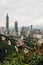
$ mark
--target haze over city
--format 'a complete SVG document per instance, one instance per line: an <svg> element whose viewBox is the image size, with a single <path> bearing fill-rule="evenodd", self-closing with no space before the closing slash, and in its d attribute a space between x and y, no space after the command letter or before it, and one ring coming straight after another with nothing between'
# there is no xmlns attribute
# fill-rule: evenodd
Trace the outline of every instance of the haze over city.
<svg viewBox="0 0 43 65"><path fill-rule="evenodd" d="M0 26L5 26L6 20L6 16L7 12L9 16L9 20L10 26L13 26L14 25L14 21L18 21L19 25L20 26L24 26L22 25L27 26L32 24L33 25L42 25L43 23L43 0L0 0Z"/></svg>

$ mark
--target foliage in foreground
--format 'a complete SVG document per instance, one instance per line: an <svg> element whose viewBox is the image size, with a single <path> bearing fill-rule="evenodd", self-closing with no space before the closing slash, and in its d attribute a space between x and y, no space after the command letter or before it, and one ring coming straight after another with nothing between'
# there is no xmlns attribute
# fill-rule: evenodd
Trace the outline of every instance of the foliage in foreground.
<svg viewBox="0 0 43 65"><path fill-rule="evenodd" d="M1 53L0 53L0 58L3 59L3 63L0 62L0 65L42 65L43 64L43 54L38 54L38 53L36 53L36 51L33 51L33 52L28 49L29 52L25 54L24 52L24 50L19 48L19 52L18 53L15 50L14 46L15 46L15 40L11 40L12 44L11 46L6 45L6 41L0 41L0 51ZM31 43L31 40L28 39L25 40L25 42L27 44L27 46L30 46L31 48L34 45ZM8 50L7 54L5 53L6 48ZM40 49L43 50L43 49ZM26 42L26 41L28 41ZM29 37L30 38L30 37ZM8 38L7 39L8 39ZM33 40L33 39L32 40ZM30 44L31 43L31 44ZM32 44L32 45L31 44ZM42 47L41 47L42 48ZM34 48L33 48L34 49ZM33 53L34 52L34 53Z"/></svg>
<svg viewBox="0 0 43 65"><path fill-rule="evenodd" d="M28 56L27 56L22 52L20 53L13 53L10 57L10 55L7 57L5 59L2 64L1 62L0 64L3 65L42 65L43 63L43 54L39 55L41 54L35 54L35 53L31 55L32 54L29 55L28 53ZM27 57L27 59L25 58Z"/></svg>

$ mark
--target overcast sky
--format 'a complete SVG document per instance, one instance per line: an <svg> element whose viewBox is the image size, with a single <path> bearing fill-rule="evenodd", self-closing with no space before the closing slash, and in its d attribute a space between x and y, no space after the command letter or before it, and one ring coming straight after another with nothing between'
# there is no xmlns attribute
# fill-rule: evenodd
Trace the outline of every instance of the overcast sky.
<svg viewBox="0 0 43 65"><path fill-rule="evenodd" d="M20 26L24 26L22 25L27 26L32 24L33 25L43 24L43 0L0 0L0 26L5 26L6 20L6 15L8 12L9 18L10 27L11 26L13 26L15 21L18 21L19 25Z"/></svg>

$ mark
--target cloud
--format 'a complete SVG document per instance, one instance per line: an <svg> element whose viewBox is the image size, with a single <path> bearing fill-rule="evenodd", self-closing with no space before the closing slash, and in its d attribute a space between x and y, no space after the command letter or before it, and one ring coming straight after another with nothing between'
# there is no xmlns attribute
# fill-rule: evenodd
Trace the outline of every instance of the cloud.
<svg viewBox="0 0 43 65"><path fill-rule="evenodd" d="M3 3L2 0L0 0L0 21L5 21L6 13L8 12L9 13L10 21L10 25L13 26L11 25L12 23L11 24L12 20L14 25L14 21L17 20L18 21L20 26L24 25L28 25L33 24L33 26L36 22L36 25L43 22L43 0L3 0ZM2 5L1 3L2 1ZM2 17L1 18L1 16L2 16ZM24 23L24 24L23 25L23 23Z"/></svg>

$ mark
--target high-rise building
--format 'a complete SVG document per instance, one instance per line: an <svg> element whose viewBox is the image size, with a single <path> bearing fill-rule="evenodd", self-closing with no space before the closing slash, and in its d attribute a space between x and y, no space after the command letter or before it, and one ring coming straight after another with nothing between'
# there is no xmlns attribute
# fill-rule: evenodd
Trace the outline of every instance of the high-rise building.
<svg viewBox="0 0 43 65"><path fill-rule="evenodd" d="M33 29L33 25L31 25L30 28L31 32Z"/></svg>
<svg viewBox="0 0 43 65"><path fill-rule="evenodd" d="M15 31L18 36L18 23L19 22L15 21Z"/></svg>
<svg viewBox="0 0 43 65"><path fill-rule="evenodd" d="M6 33L10 32L9 31L9 17L7 13L6 18Z"/></svg>
<svg viewBox="0 0 43 65"><path fill-rule="evenodd" d="M24 25L21 29L21 35L26 36L28 36L30 34L29 27L25 26Z"/></svg>

